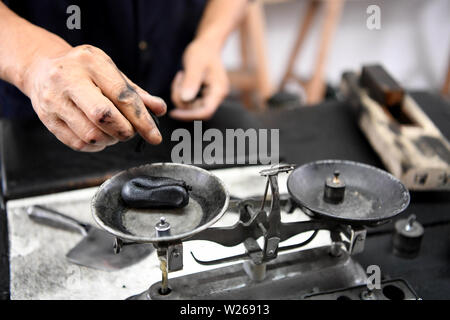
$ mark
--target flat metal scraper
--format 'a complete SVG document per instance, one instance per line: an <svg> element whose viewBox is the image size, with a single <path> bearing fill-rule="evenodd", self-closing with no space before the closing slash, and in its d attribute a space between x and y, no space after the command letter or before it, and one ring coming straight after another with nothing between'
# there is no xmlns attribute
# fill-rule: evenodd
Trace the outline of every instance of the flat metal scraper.
<svg viewBox="0 0 450 320"><path fill-rule="evenodd" d="M76 264L101 270L110 271L118 270L133 265L149 255L155 248L150 244L139 244L124 246L119 254L115 254L113 248L115 237L107 232L87 224L48 208L41 206L32 206L27 209L29 218L38 223L48 226L69 231L74 231L83 235L83 239L72 249L66 254L66 258L71 262Z"/></svg>

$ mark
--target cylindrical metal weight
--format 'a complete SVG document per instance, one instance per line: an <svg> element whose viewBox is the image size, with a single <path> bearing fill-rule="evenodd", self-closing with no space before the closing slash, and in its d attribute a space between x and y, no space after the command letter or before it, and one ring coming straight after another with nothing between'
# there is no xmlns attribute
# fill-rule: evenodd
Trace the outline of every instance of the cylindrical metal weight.
<svg viewBox="0 0 450 320"><path fill-rule="evenodd" d="M419 253L424 232L424 228L420 223L416 221L415 215L411 215L409 218L405 219L398 220L395 224L395 231L393 237L393 251L395 255L406 258L412 258L416 257Z"/></svg>

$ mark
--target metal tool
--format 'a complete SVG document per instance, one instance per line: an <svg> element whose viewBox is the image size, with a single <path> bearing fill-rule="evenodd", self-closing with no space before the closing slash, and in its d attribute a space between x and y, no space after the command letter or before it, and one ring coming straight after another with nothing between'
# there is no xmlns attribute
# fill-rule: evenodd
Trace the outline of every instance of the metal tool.
<svg viewBox="0 0 450 320"><path fill-rule="evenodd" d="M113 248L115 237L107 232L76 220L70 217L48 208L40 206L32 206L27 209L29 218L38 223L56 228L79 233L83 235L83 239L72 249L68 252L66 256L69 261L76 264L97 269L108 271L118 270L133 265L149 255L154 250L153 246L146 244L127 246L121 254L115 254Z"/></svg>

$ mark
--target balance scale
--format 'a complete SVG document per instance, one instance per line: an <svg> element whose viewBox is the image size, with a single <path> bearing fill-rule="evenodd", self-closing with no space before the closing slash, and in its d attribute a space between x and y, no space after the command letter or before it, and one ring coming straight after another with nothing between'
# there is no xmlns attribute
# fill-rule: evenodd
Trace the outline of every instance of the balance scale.
<svg viewBox="0 0 450 320"><path fill-rule="evenodd" d="M305 299L350 297L372 299L390 298L384 290L367 290L367 273L352 256L363 251L367 228L388 222L407 208L410 200L409 192L401 182L387 172L371 166L355 162L338 160L325 160L306 164L295 168L291 165L275 165L259 173L267 179L263 199L231 199L223 183L210 172L194 166L171 163L152 164L126 170L116 175L101 185L92 201L92 211L95 221L105 230L115 236L113 248L118 255L124 246L151 242L156 248L162 274L162 280L151 285L149 289L129 299ZM127 207L121 198L121 187L129 180L142 175L167 177L182 180L192 187L189 204L182 209L132 209ZM216 265L228 262L241 262L211 270L169 279L169 273L183 269L183 241L206 240L228 247L243 244L246 250L243 254L210 261L194 260L203 265ZM315 237L319 230L330 231L331 245L304 250L299 250L281 255L278 253L303 247ZM239 212L239 221L231 227L211 227L231 208ZM285 223L281 221L281 211L293 212L298 207L309 216L311 220ZM389 281L381 285L387 288L395 287L403 292L403 298L415 298L413 291L402 281ZM299 234L313 231L309 239L294 245L283 246L283 242ZM287 184L289 195L280 195L277 176L282 173L289 173ZM262 246L257 242L262 239Z"/></svg>

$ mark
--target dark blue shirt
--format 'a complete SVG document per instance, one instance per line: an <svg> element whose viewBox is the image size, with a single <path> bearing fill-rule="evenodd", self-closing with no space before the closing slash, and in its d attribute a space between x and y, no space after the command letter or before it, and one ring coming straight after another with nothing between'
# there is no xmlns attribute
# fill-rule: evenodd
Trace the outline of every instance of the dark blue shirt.
<svg viewBox="0 0 450 320"><path fill-rule="evenodd" d="M181 58L185 48L193 38L207 0L21 0L3 0L11 9L26 20L60 36L73 46L88 44L101 48L110 56L119 68L133 81L152 94L163 97L166 101L170 103L170 84L177 71L181 69ZM34 114L29 99L13 86L0 80L0 115L7 118L28 117ZM81 10L81 29L68 30L66 23L70 15L66 12L69 5L78 5Z"/></svg>

